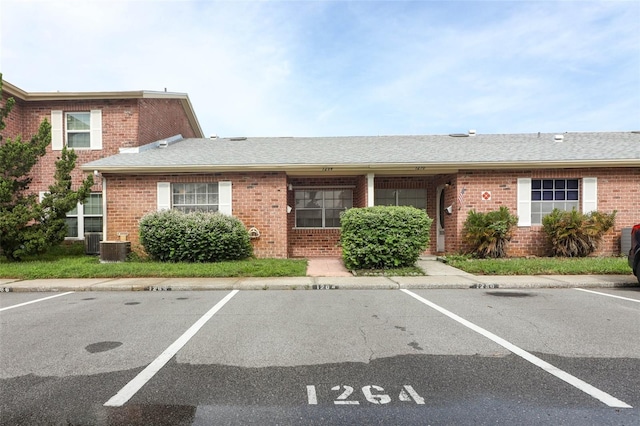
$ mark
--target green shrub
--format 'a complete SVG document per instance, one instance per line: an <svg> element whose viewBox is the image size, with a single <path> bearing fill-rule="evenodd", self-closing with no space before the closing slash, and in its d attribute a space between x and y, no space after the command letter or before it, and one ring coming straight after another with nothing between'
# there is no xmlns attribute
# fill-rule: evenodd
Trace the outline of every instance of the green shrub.
<svg viewBox="0 0 640 426"><path fill-rule="evenodd" d="M243 259L252 256L252 247L248 231L239 219L218 213L207 213L203 212L183 213L173 210L166 210L145 215L140 221L139 231L141 244L150 258L161 261L170 262L211 262Z"/></svg>
<svg viewBox="0 0 640 426"><path fill-rule="evenodd" d="M377 206L364 208L353 208L345 211L341 217L341 241L343 259L346 267L350 269L379 269L412 266L417 260L421 252L425 251L430 239L430 229L432 221L423 210L412 207Z"/></svg>
<svg viewBox="0 0 640 426"><path fill-rule="evenodd" d="M616 211L610 214L595 212L584 214L573 209L572 211L562 211L555 208L551 213L542 219L543 227L551 247L552 254L555 256L572 257L583 257L587 256L595 251L602 238L603 234L614 226Z"/></svg>
<svg viewBox="0 0 640 426"><path fill-rule="evenodd" d="M468 215L463 228L463 240L472 247L472 250L477 257L482 258L501 258L506 256L506 248L512 237L513 233L518 221L518 217L511 214L506 206L501 206L499 210L485 213L480 213L473 210L469 211Z"/></svg>

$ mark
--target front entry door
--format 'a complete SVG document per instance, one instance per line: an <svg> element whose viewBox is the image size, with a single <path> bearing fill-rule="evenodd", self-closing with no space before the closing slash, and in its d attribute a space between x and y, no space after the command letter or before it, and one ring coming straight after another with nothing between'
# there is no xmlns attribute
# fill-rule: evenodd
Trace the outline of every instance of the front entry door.
<svg viewBox="0 0 640 426"><path fill-rule="evenodd" d="M445 252L445 231L444 227L445 215L445 195L444 186L440 186L437 190L437 200L436 204L437 208L436 229L437 229L436 248L437 252Z"/></svg>

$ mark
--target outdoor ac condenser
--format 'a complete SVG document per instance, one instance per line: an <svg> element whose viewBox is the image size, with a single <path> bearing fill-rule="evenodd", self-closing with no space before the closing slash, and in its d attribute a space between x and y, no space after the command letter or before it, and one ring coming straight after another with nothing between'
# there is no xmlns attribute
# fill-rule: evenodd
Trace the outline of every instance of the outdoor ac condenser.
<svg viewBox="0 0 640 426"><path fill-rule="evenodd" d="M93 232L89 233L85 233L84 246L85 244L85 254L96 255L100 254L100 243L102 240L102 233Z"/></svg>

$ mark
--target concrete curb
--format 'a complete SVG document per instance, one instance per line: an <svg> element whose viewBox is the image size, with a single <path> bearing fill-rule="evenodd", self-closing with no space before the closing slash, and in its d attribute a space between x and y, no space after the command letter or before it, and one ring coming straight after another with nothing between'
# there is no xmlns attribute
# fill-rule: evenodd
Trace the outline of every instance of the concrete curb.
<svg viewBox="0 0 640 426"><path fill-rule="evenodd" d="M386 277L379 276L365 277L280 277L258 278L138 278L116 279L62 279L40 280L0 280L0 292L19 292L112 291L186 291L209 290L330 290L334 289L347 290L437 289L523 289L546 288L585 288L640 287L634 276L627 275L541 276L501 276L444 275L438 276Z"/></svg>

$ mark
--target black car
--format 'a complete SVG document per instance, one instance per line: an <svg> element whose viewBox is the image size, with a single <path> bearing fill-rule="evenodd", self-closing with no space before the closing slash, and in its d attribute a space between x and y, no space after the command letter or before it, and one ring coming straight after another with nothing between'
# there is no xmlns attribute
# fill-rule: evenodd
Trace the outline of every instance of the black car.
<svg viewBox="0 0 640 426"><path fill-rule="evenodd" d="M628 262L633 271L633 273L638 279L640 284L640 224L636 224L631 231L631 248L628 255Z"/></svg>

